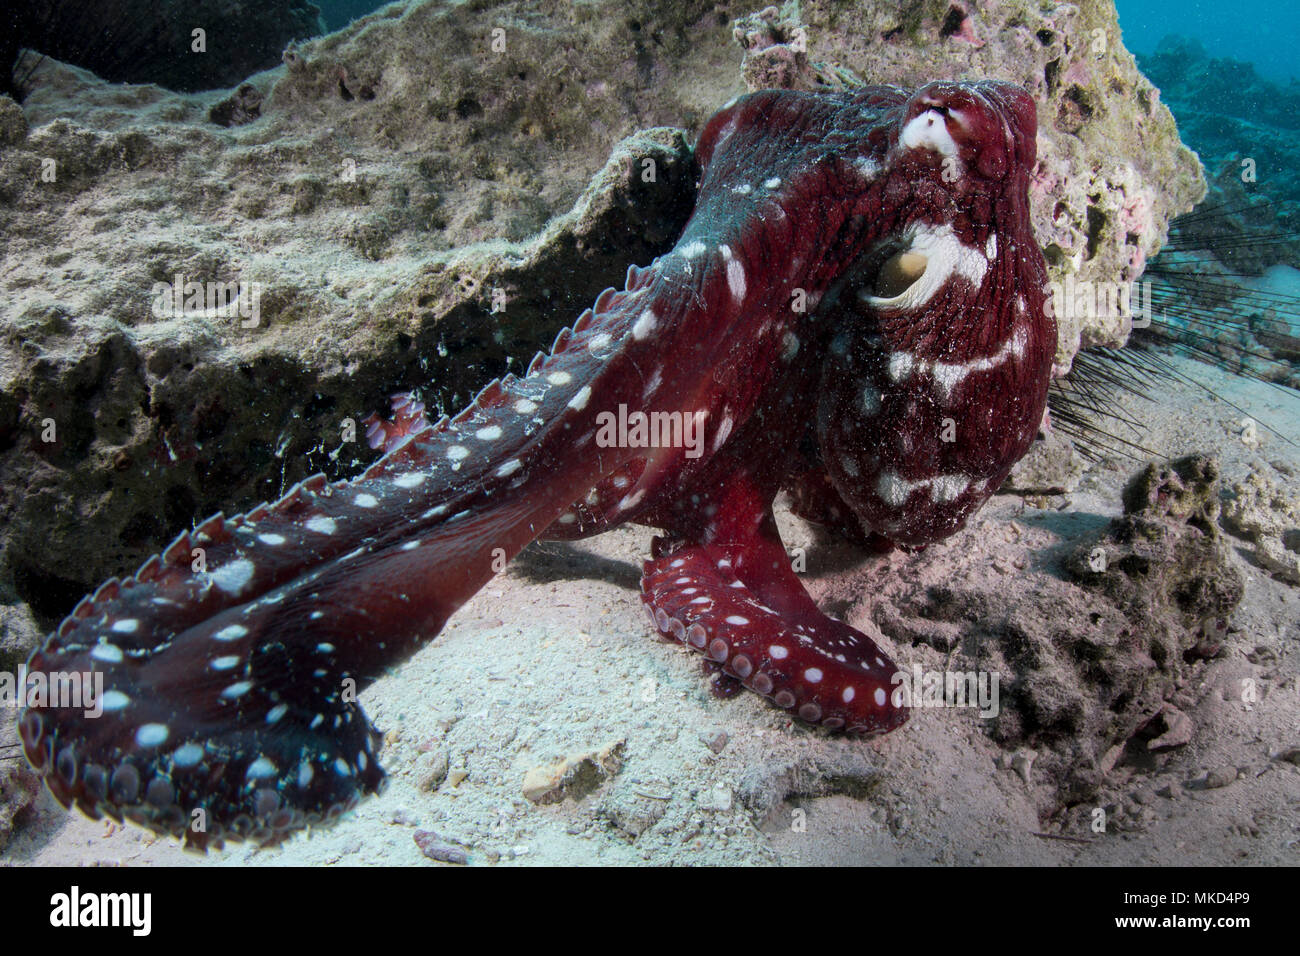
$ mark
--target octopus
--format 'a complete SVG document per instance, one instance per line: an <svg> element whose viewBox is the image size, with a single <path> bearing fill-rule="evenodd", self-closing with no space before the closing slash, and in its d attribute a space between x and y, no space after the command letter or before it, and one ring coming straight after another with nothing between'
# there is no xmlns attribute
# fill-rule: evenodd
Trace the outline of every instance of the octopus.
<svg viewBox="0 0 1300 956"><path fill-rule="evenodd" d="M515 555L537 538L577 539L632 521L659 530L643 572L641 597L660 635L698 652L725 676L807 723L860 736L895 730L908 716L891 694L895 665L865 633L821 612L793 570L773 517L773 499L787 491L796 513L867 544L920 548L960 530L1029 448L1043 419L1057 331L1044 302L1045 262L1031 230L1027 185L1036 160L1036 104L1022 88L995 82L935 82L913 91L883 85L831 93L765 90L736 99L708 121L695 149L700 177L694 210L674 248L599 296L525 372L493 381L458 415L431 423L413 396L396 398L390 420L368 419L368 438L384 454L358 477L332 483L320 474L236 518L217 514L183 533L126 579L111 579L81 601L29 659L30 672L78 672L103 680L102 714L33 704L18 718L23 750L57 800L94 818L128 819L202 851L236 839L271 846L301 829L326 824L384 786L380 735L356 700L360 690L428 642Z"/></svg>

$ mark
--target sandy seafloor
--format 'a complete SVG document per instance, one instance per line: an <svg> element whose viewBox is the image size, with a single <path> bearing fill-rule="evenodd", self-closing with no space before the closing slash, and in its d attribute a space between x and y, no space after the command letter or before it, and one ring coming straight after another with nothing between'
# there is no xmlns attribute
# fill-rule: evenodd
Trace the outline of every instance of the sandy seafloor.
<svg viewBox="0 0 1300 956"><path fill-rule="evenodd" d="M654 638L637 595L639 568L653 532L632 526L582 543L534 545L457 615L435 642L362 695L365 710L389 736L383 755L391 785L338 823L265 851L234 843L203 858L147 832L65 813L47 794L0 859L4 864L255 866L431 865L412 838L421 827L468 846L470 865L601 864L1300 864L1300 767L1273 757L1300 744L1300 591L1256 567L1244 542L1228 537L1247 585L1225 656L1211 663L1194 689L1196 737L1154 775L1118 770L1125 803L1145 821L1133 831L1073 834L1079 841L1043 838L1030 793L1043 782L1009 768L970 710L919 710L901 731L869 742L835 737L795 723L750 692L725 701L712 697L697 655ZM1284 482L1271 462L1300 468L1300 398L1193 361L1179 367L1290 440L1261 429L1257 448L1240 440L1242 413L1189 385L1167 384L1148 402L1133 399L1128 411L1150 425L1146 446L1172 452L1213 451L1222 461L1225 488L1255 467ZM1137 464L1090 467L1078 491L1031 508L1019 496L999 496L917 573L964 577L999 574L1017 564L1045 574L1033 556L1118 513L1118 489ZM903 554L864 558L847 546L829 542L783 511L781 521L789 547L809 546L807 584L821 603L874 635L867 613L878 581L918 565ZM625 740L623 769L581 801L536 806L521 796L522 778L532 766ZM859 779L838 795L787 798L758 820L735 794L781 786L798 766ZM1195 788L1208 771L1237 769L1235 782L1218 789ZM1247 673L1260 680L1259 702L1243 705L1238 682ZM451 773L435 792L419 786L445 758ZM913 649L884 644L906 667Z"/></svg>

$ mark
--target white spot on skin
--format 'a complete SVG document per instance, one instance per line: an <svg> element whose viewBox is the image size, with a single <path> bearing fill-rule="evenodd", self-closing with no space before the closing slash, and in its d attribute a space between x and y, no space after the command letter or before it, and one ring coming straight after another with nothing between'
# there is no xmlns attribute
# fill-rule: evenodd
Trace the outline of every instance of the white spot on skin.
<svg viewBox="0 0 1300 956"><path fill-rule="evenodd" d="M538 405L533 401L526 399L521 399L514 404L514 408L516 412L522 415L530 415L538 409Z"/></svg>
<svg viewBox="0 0 1300 956"><path fill-rule="evenodd" d="M421 545L418 540L413 540L405 543L401 546L401 550L406 551L413 550Z"/></svg>
<svg viewBox="0 0 1300 956"><path fill-rule="evenodd" d="M253 563L247 559L239 559L217 569L211 575L214 582L219 589L229 594L239 594L249 583L255 570Z"/></svg>
<svg viewBox="0 0 1300 956"><path fill-rule="evenodd" d="M893 508L901 507L918 483L909 482L894 471L890 470L881 472L878 479L876 489L878 496L888 505Z"/></svg>
<svg viewBox="0 0 1300 956"><path fill-rule="evenodd" d="M679 250L681 255L688 259L697 258L707 252L707 247L704 243L697 240L691 242L684 246Z"/></svg>
<svg viewBox="0 0 1300 956"><path fill-rule="evenodd" d="M574 410L581 410L585 408L591 396L592 392L591 386L588 385L579 390L567 405Z"/></svg>
<svg viewBox="0 0 1300 956"><path fill-rule="evenodd" d="M135 633L139 628L139 621L136 619L124 619L115 622L112 626L111 630L116 633L126 634Z"/></svg>
<svg viewBox="0 0 1300 956"><path fill-rule="evenodd" d="M989 236L985 246L985 254L987 259L992 260L996 257L998 247L996 234L991 233Z"/></svg>
<svg viewBox="0 0 1300 956"><path fill-rule="evenodd" d="M277 723L287 713L289 708L287 704L281 703L272 708L268 713L266 717L266 721L267 725Z"/></svg>
<svg viewBox="0 0 1300 956"><path fill-rule="evenodd" d="M737 626L742 626L747 625L750 623L748 619L739 615L730 615L725 619L727 623Z"/></svg>
<svg viewBox="0 0 1300 956"><path fill-rule="evenodd" d="M748 184L741 184L732 187L732 192L741 195L749 195L752 191L752 187Z"/></svg>
<svg viewBox="0 0 1300 956"><path fill-rule="evenodd" d="M426 475L421 472L407 472L394 479L394 484L402 488L411 489L420 486L426 479Z"/></svg>
<svg viewBox="0 0 1300 956"><path fill-rule="evenodd" d="M304 789L309 786L314 776L314 771L310 764L305 760L300 763L298 771L297 780L298 786Z"/></svg>
<svg viewBox="0 0 1300 956"><path fill-rule="evenodd" d="M842 701L847 704L852 702L856 695L855 687L846 687L841 694Z"/></svg>
<svg viewBox="0 0 1300 956"><path fill-rule="evenodd" d="M782 660L788 657L788 650L786 647L779 645L772 645L768 648L769 656L776 660Z"/></svg>
<svg viewBox="0 0 1300 956"><path fill-rule="evenodd" d="M643 390L643 400L649 398L653 393L657 391L662 382L662 366L655 369Z"/></svg>
<svg viewBox="0 0 1300 956"><path fill-rule="evenodd" d="M458 462L468 457L470 452L467 447L460 445L451 445L446 452L446 457L450 460Z"/></svg>
<svg viewBox="0 0 1300 956"><path fill-rule="evenodd" d="M947 128L944 115L936 110L928 110L913 118L904 126L899 139L900 147L911 149L929 149L945 157L958 155L958 148Z"/></svg>
<svg viewBox="0 0 1300 956"><path fill-rule="evenodd" d="M258 535L258 540L265 544L272 546L277 546L282 545L287 541L284 536L277 533L264 533Z"/></svg>
<svg viewBox="0 0 1300 956"><path fill-rule="evenodd" d="M778 177L773 177L764 181L763 186L768 189L777 189L781 184L781 179Z"/></svg>
<svg viewBox="0 0 1300 956"><path fill-rule="evenodd" d="M227 699L236 699L249 691L252 686L251 682L245 681L241 681L226 687L221 693L221 697Z"/></svg>
<svg viewBox="0 0 1300 956"><path fill-rule="evenodd" d="M523 464L517 459L511 459L500 466L495 473L498 478L505 478L521 470Z"/></svg>
<svg viewBox="0 0 1300 956"><path fill-rule="evenodd" d="M719 247L726 265L727 283L734 302L739 305L743 302L746 290L746 278L743 264L734 258L732 251L728 245L724 244Z"/></svg>
<svg viewBox="0 0 1300 956"><path fill-rule="evenodd" d="M247 628L238 624L232 624L216 632L213 636L214 639L220 641L235 641L245 636L248 632Z"/></svg>
<svg viewBox="0 0 1300 956"><path fill-rule="evenodd" d="M800 341L797 335L792 332L785 332L783 338L781 360L788 363L793 360L798 353L800 346Z"/></svg>
<svg viewBox="0 0 1300 956"><path fill-rule="evenodd" d="M990 370L1000 365L1010 356L1020 358L1023 354L1026 342L1026 334L1022 328L1018 328L998 352L991 356L971 360L965 363L923 362L917 363L917 371L931 371L937 398L943 403L950 401L953 390L970 374Z"/></svg>
<svg viewBox="0 0 1300 956"><path fill-rule="evenodd" d="M1027 345L1028 332L1026 327L1018 325L1014 330L1009 345L1010 353L1017 359L1023 358Z"/></svg>
<svg viewBox="0 0 1300 956"><path fill-rule="evenodd" d="M893 352L889 358L888 374L891 380L897 382L909 376L913 369L915 360L913 355L908 352Z"/></svg>
<svg viewBox="0 0 1300 956"><path fill-rule="evenodd" d="M943 475L932 480L930 490L932 500L937 503L945 503L953 501L958 497L969 487L970 481L965 475Z"/></svg>
<svg viewBox="0 0 1300 956"><path fill-rule="evenodd" d="M726 416L720 423L712 445L712 450L715 452L725 443L730 434L733 427L733 421L730 416Z"/></svg>
<svg viewBox="0 0 1300 956"><path fill-rule="evenodd" d="M646 309L640 315L631 330L633 338L638 341L643 341L655 332L658 324L658 318L651 309Z"/></svg>
<svg viewBox="0 0 1300 956"><path fill-rule="evenodd" d="M121 649L115 645L108 643L101 643L92 648L90 654L91 658L107 663L120 663L124 660L124 655Z"/></svg>
<svg viewBox="0 0 1300 956"><path fill-rule="evenodd" d="M197 765L204 758L204 748L196 743L187 743L172 753L172 762L175 767L186 768Z"/></svg>
<svg viewBox="0 0 1300 956"><path fill-rule="evenodd" d="M738 119L736 116L732 116L727 121L719 130L716 138L714 141L714 148L717 149L727 139L734 133Z"/></svg>
<svg viewBox="0 0 1300 956"><path fill-rule="evenodd" d="M312 517L305 523L305 527L309 530L317 533L329 535L335 533L337 529L334 519L326 516L317 515Z"/></svg>
<svg viewBox="0 0 1300 956"><path fill-rule="evenodd" d="M643 499L646 493L645 489L641 489L625 497L619 502L618 509L624 511L629 510L637 506Z"/></svg>
<svg viewBox="0 0 1300 956"><path fill-rule="evenodd" d="M353 498L353 503L358 507L367 509L377 507L378 501L376 497L368 493L360 493Z"/></svg>
<svg viewBox="0 0 1300 956"><path fill-rule="evenodd" d="M142 748L153 748L159 746L167 740L170 734L169 726L158 723L148 723L141 726L135 734L135 744Z"/></svg>
<svg viewBox="0 0 1300 956"><path fill-rule="evenodd" d="M491 425L477 430L475 436L479 441L488 442L495 441L501 438L503 433L501 428L495 425Z"/></svg>
<svg viewBox="0 0 1300 956"><path fill-rule="evenodd" d="M129 696L122 692L117 690L105 691L101 698L101 706L105 712L114 712L122 710L132 702Z"/></svg>
<svg viewBox="0 0 1300 956"><path fill-rule="evenodd" d="M817 668L808 668L804 673L804 678L810 683L819 683L823 678L823 672Z"/></svg>
<svg viewBox="0 0 1300 956"><path fill-rule="evenodd" d="M556 386L562 386L570 383L572 379L572 375L568 372L564 371L558 371L547 374L546 378L549 383Z"/></svg>
<svg viewBox="0 0 1300 956"><path fill-rule="evenodd" d="M587 348L594 354L609 347L612 341L611 335L607 333L600 333L592 338L588 343Z"/></svg>
<svg viewBox="0 0 1300 956"><path fill-rule="evenodd" d="M274 777L278 772L276 766L267 758L262 756L250 764L246 771L246 779L263 779Z"/></svg>
<svg viewBox="0 0 1300 956"><path fill-rule="evenodd" d="M571 512L567 512L559 517L556 521L560 524L571 524L575 523L577 519L576 515Z"/></svg>
<svg viewBox="0 0 1300 956"><path fill-rule="evenodd" d="M882 688L877 688L873 695L876 705L883 707L886 701L886 694Z"/></svg>
<svg viewBox="0 0 1300 956"><path fill-rule="evenodd" d="M210 665L212 669L220 671L233 669L239 665L241 658L237 656L224 656L212 660Z"/></svg>

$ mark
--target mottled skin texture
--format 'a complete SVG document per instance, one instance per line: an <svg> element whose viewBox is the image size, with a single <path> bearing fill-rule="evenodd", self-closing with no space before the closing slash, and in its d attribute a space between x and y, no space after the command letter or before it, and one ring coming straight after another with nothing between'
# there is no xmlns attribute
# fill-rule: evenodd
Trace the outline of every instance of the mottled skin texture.
<svg viewBox="0 0 1300 956"><path fill-rule="evenodd" d="M726 674L807 721L860 733L888 732L906 719L890 699L895 667L864 634L819 612L791 569L770 509L781 488L792 490L797 509L858 539L921 546L960 529L1028 448L1043 415L1055 330L1043 307L1044 265L1029 226L1026 183L1034 163L1035 107L1024 91L1001 84L933 84L913 94L881 86L843 95L769 91L742 98L710 120L697 149L702 174L696 209L675 249L604 294L522 377L494 382L456 419L429 425L415 401L399 400L391 422L371 421L369 438L387 454L360 478L330 485L320 476L241 517L208 519L124 581L110 581L81 603L32 657L33 671L102 671L108 692L102 718L49 706L26 709L19 723L27 755L61 802L180 835L199 849L234 837L272 844L300 827L328 821L383 784L376 734L354 693L430 639L508 559L537 537L578 537L633 520L664 530L643 573L643 598L660 632L700 651ZM656 448L632 433L611 443L608 420L626 411L696 416L703 431Z"/></svg>

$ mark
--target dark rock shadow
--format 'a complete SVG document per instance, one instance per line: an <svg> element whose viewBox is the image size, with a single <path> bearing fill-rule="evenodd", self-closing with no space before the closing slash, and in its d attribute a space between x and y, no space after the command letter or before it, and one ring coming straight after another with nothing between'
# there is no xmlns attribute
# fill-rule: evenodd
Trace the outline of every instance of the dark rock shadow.
<svg viewBox="0 0 1300 956"><path fill-rule="evenodd" d="M811 546L807 549L805 575L814 578L850 571L877 556L871 551L824 527L809 523L812 537Z"/></svg>
<svg viewBox="0 0 1300 956"><path fill-rule="evenodd" d="M606 558L585 550L571 542L559 541L532 542L516 557L511 566L529 584L539 584L578 579L598 580L613 584L639 594L641 570L639 566L630 562Z"/></svg>
<svg viewBox="0 0 1300 956"><path fill-rule="evenodd" d="M1253 543L1237 537L1230 537L1225 534L1225 539L1230 545L1233 551L1248 565L1267 577L1275 577L1275 572L1261 564L1255 555Z"/></svg>
<svg viewBox="0 0 1300 956"><path fill-rule="evenodd" d="M1076 511L1027 511L1015 518L1020 524L1047 529L1062 539L1054 545L1034 551L1030 558L1029 569L1063 580L1069 580L1062 570L1062 560L1077 549L1081 540L1099 536L1113 519L1105 515Z"/></svg>

